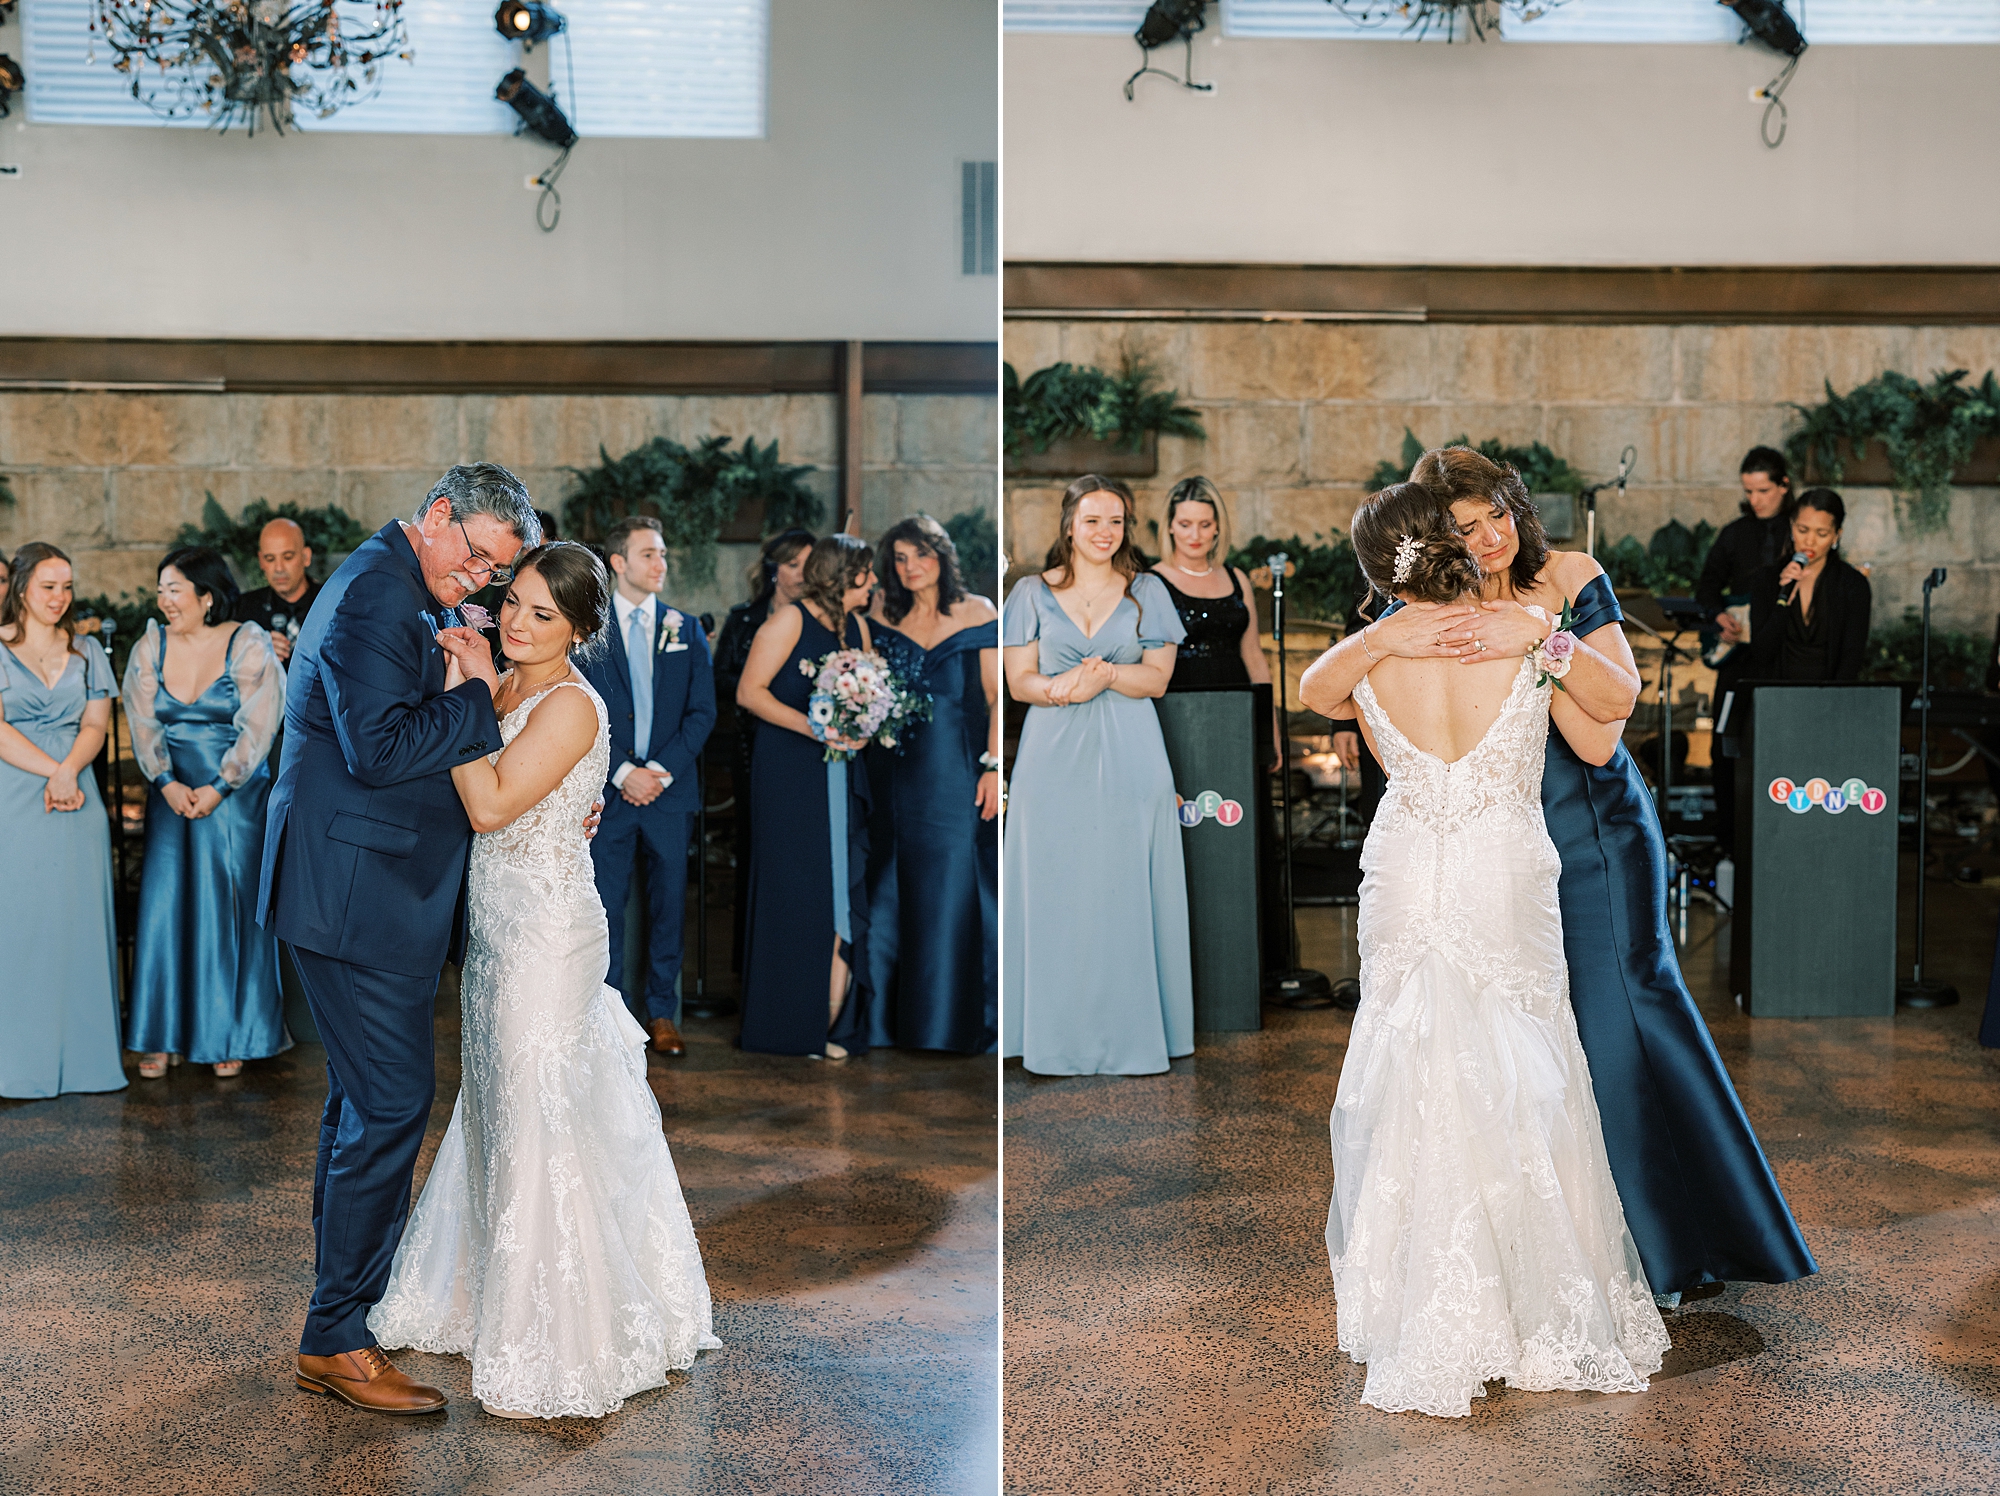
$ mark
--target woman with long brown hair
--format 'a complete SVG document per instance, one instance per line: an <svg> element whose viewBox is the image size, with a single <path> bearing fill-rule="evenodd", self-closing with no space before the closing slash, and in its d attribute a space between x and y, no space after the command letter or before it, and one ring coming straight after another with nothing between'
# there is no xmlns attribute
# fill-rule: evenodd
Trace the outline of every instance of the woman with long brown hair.
<svg viewBox="0 0 2000 1496"><path fill-rule="evenodd" d="M0 991L0 1098L41 1098L68 1092L107 1092L125 1087L119 1038L118 978L109 825L90 766L104 743L117 690L110 660L96 639L77 637L73 572L68 556L52 545L31 542L16 553L10 567L11 586L0 608L0 838L18 875L0 906L0 950L5 950L9 973Z"/></svg>
<svg viewBox="0 0 2000 1496"><path fill-rule="evenodd" d="M1172 775L1152 700L1166 693L1184 629L1163 583L1143 567L1132 540L1134 508L1130 490L1114 480L1090 474L1069 486L1044 571L1015 585L1003 615L1004 666L1010 694L1029 707L1017 751L1005 834L1004 1054L1040 1074L1154 1074L1193 1050L1192 986L1183 851Z"/></svg>
<svg viewBox="0 0 2000 1496"><path fill-rule="evenodd" d="M1666 847L1655 805L1619 737L1640 685L1615 595L1601 567L1585 553L1552 551L1517 471L1461 446L1426 452L1411 475L1453 519L1487 578L1479 601L1401 605L1329 650L1301 678L1301 697L1313 710L1349 718L1353 690L1380 658L1456 657L1469 664L1524 656L1543 645L1566 604L1575 611L1567 631L1576 641L1563 699L1603 727L1597 745L1585 753L1568 730L1549 734L1540 790L1546 826L1561 860L1559 895L1570 998L1601 1116L1611 1169L1651 1287L1666 1300L1707 1281L1786 1282L1817 1271L1681 973L1666 916Z"/></svg>
<svg viewBox="0 0 2000 1496"><path fill-rule="evenodd" d="M826 747L857 752L866 744L829 735L824 743L813 735L806 711L821 661L836 649L872 647L865 610L874 587L872 548L855 537L834 533L814 542L806 561L801 598L775 610L758 631L737 688L736 703L761 721L752 753L751 789L757 805L746 900L740 1047L755 1052L841 1059L866 1043L855 1020L861 1004L850 1000L866 932L867 782L860 758L825 760Z"/></svg>
<svg viewBox="0 0 2000 1496"><path fill-rule="evenodd" d="M871 749L870 788L875 798L869 861L868 1041L875 1045L990 1054L997 1039L998 766L1000 746L998 612L988 599L967 590L952 537L936 519L920 513L897 522L882 536L883 587L872 616L884 658L932 697L932 717L905 730L897 751Z"/></svg>

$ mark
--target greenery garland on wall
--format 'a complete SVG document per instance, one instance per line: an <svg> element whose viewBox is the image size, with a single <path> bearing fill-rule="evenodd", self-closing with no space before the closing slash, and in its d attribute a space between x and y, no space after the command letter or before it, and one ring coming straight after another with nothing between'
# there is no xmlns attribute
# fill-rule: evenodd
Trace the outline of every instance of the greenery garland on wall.
<svg viewBox="0 0 2000 1496"><path fill-rule="evenodd" d="M1576 497L1586 485L1583 475L1539 441L1523 446L1508 446L1493 438L1474 446L1465 434L1438 445L1471 447L1490 460L1515 466L1530 493L1565 493ZM1378 464L1367 483L1371 493L1406 480L1428 447L1406 426L1400 462L1385 460Z"/></svg>
<svg viewBox="0 0 2000 1496"><path fill-rule="evenodd" d="M732 438L714 435L690 447L659 436L615 460L600 446L600 464L589 469L571 469L576 484L561 507L566 535L593 542L628 514L658 517L677 579L705 581L714 575L715 548L721 531L744 505L762 501L761 531L766 537L792 525L817 526L824 506L805 480L813 468L780 461L776 439L760 449L754 438L745 437L741 451L732 451Z"/></svg>
<svg viewBox="0 0 2000 1496"><path fill-rule="evenodd" d="M248 590L264 585L257 558L262 530L274 519L289 519L299 525L314 556L310 571L314 579L324 581L338 561L368 538L369 532L340 506L303 509L291 502L273 508L264 498L255 499L233 520L210 492L206 492L201 526L183 525L174 539L174 546L204 545L216 549L229 561L240 586Z"/></svg>
<svg viewBox="0 0 2000 1496"><path fill-rule="evenodd" d="M1000 587L998 531L991 511L981 508L950 516L941 522L957 552L960 575L967 589L974 594L986 596L989 590ZM875 564L878 574L893 564L893 558L877 556ZM997 601L997 592L988 600Z"/></svg>
<svg viewBox="0 0 2000 1496"><path fill-rule="evenodd" d="M1967 386L1968 370L1937 372L1928 384L1891 370L1841 396L1826 382L1826 401L1816 406L1792 405L1802 423L1785 441L1788 460L1800 475L1812 470L1825 483L1837 485L1845 480L1841 443L1855 461L1864 460L1869 444L1880 441L1885 450L1902 520L1917 534L1940 530L1948 523L1951 481L1981 439L2000 438L2000 382L1990 370L1977 385Z"/></svg>
<svg viewBox="0 0 2000 1496"><path fill-rule="evenodd" d="M1180 403L1178 390L1160 390L1154 369L1143 360L1127 357L1116 376L1096 367L1059 362L1036 371L1022 382L1011 364L1003 365L1003 427L1006 453L1017 457L1027 450L1044 453L1055 442L1081 436L1116 443L1128 451L1139 452L1148 432L1202 439L1207 435L1196 410Z"/></svg>

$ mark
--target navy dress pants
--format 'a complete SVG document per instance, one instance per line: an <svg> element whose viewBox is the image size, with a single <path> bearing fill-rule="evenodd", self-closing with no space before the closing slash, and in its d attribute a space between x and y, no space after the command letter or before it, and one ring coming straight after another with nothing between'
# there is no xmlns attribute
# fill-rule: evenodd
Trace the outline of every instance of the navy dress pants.
<svg viewBox="0 0 2000 1496"><path fill-rule="evenodd" d="M680 1004L678 986L683 960L688 854L695 815L654 805L636 807L610 791L598 834L591 844L598 889L607 914L610 954L606 982L621 991L629 1007L642 1022L658 1018L679 1022ZM648 909L647 964L642 995L626 989L626 914L637 857L644 852Z"/></svg>
<svg viewBox="0 0 2000 1496"><path fill-rule="evenodd" d="M435 1090L433 1026L437 977L412 977L348 963L288 945L328 1058L328 1096L320 1130L313 1205L317 1276L299 1349L306 1355L334 1355L376 1344L364 1319L384 1294L411 1200L414 1165L426 1130Z"/></svg>

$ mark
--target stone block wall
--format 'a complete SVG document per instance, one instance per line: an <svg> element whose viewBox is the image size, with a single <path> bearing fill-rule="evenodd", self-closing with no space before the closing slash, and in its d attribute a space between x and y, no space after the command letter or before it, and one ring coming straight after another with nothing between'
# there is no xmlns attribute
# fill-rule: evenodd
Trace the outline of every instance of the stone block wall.
<svg viewBox="0 0 2000 1496"><path fill-rule="evenodd" d="M712 435L778 440L782 459L812 465L830 524L839 479L838 401L831 395L713 396L416 396L0 392L0 466L17 498L0 506L0 550L41 539L62 546L77 564L79 592L113 594L154 586L156 564L182 523L199 523L207 492L233 514L257 498L309 507L338 504L371 529L412 512L441 472L455 462L494 460L521 475L542 508L557 509L570 486L569 468L593 465L601 446L617 457L657 434L687 443ZM870 395L864 398L863 534L872 538L904 514L924 509L940 518L995 504L998 410L991 396ZM723 546L713 581L669 587L676 603L695 611L719 611L740 598L753 547Z"/></svg>
<svg viewBox="0 0 2000 1496"><path fill-rule="evenodd" d="M1127 352L1145 358L1204 418L1207 440L1163 439L1158 476L1138 483L1142 522L1158 518L1164 493L1179 477L1206 472L1230 501L1236 537L1343 532L1377 462L1398 458L1406 426L1431 445L1460 434L1517 443L1540 440L1594 480L1610 476L1625 445L1636 447L1637 467L1624 499L1606 494L1598 510L1603 538L1648 537L1669 518L1722 524L1738 512L1738 462L1753 444L1779 445L1796 420L1788 404L1819 401L1826 381L1842 392L1891 368L1923 378L1940 369L2000 367L2000 327L1123 323L1022 320L1006 324L1005 355L1022 377L1060 359L1115 369ZM1990 633L2000 609L2000 497L1992 487L1959 491L1946 530L1917 537L1899 529L1888 490L1849 488L1845 551L1853 562L1872 566L1878 622L1918 599L1921 578L1933 564L1952 567L1951 582L1934 599L1941 625ZM1062 483L1020 478L1005 484L1006 549L1015 566L1033 565L1053 537Z"/></svg>

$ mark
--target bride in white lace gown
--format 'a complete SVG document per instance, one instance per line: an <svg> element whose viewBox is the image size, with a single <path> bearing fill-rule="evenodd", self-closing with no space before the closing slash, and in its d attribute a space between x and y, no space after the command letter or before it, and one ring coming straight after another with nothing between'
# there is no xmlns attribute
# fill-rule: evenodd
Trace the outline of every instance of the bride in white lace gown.
<svg viewBox="0 0 2000 1496"><path fill-rule="evenodd" d="M646 1073L645 1034L605 979L609 938L582 823L606 778L609 754L605 704L569 664L569 650L601 629L610 594L601 564L585 547L556 543L524 554L500 614L504 643L516 668L496 683L504 752L453 771L477 835L470 859L468 948L461 989L463 1079L448 1131L396 1252L390 1286L367 1320L382 1346L467 1356L474 1394L492 1413L515 1417L603 1416L718 1345L701 1257ZM484 642L464 631L439 636L470 674L491 673Z"/></svg>
<svg viewBox="0 0 2000 1496"><path fill-rule="evenodd" d="M1364 846L1359 927L1361 1002L1353 1024L1330 1122L1336 1188L1325 1229L1337 1300L1340 1347L1368 1367L1362 1401L1382 1409L1463 1417L1491 1379L1525 1390L1644 1391L1669 1341L1624 1220L1570 1003L1557 894L1560 860L1546 830L1539 792L1553 692L1534 655L1523 661L1384 658L1354 692L1362 723L1390 781ZM1352 525L1357 554L1377 589L1416 602L1452 603L1476 585L1479 570L1432 496L1399 484L1367 502ZM1595 724L1557 697L1556 725L1584 736Z"/></svg>

